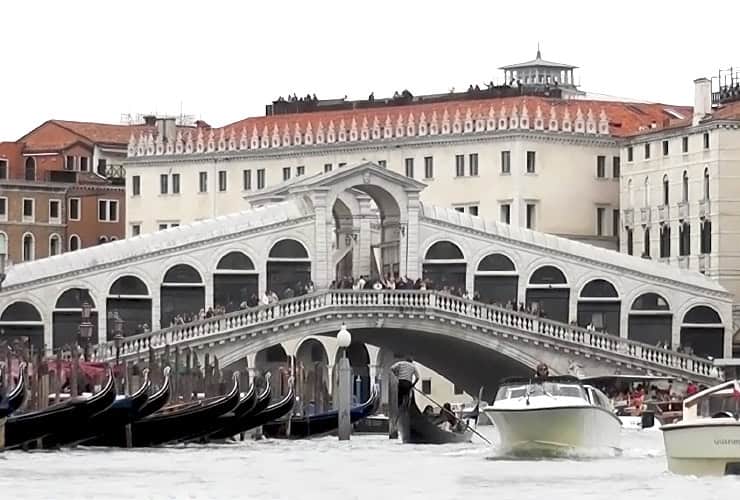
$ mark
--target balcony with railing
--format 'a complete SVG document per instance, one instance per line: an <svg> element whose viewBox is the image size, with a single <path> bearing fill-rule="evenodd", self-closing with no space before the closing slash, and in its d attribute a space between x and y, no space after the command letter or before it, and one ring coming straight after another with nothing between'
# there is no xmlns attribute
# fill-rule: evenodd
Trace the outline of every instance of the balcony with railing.
<svg viewBox="0 0 740 500"><path fill-rule="evenodd" d="M699 201L698 214L700 218L705 218L710 216L711 208L711 203L709 199L704 199Z"/></svg>
<svg viewBox="0 0 740 500"><path fill-rule="evenodd" d="M669 206L667 205L662 205L658 206L658 221L659 223L668 221L669 219Z"/></svg>
<svg viewBox="0 0 740 500"><path fill-rule="evenodd" d="M631 209L624 209L623 219L624 221L624 225L628 227L633 227L634 225L634 210L630 208Z"/></svg>
<svg viewBox="0 0 740 500"><path fill-rule="evenodd" d="M684 220L689 218L689 205L687 201L682 201L678 203L678 215L680 220Z"/></svg>
<svg viewBox="0 0 740 500"><path fill-rule="evenodd" d="M643 225L649 225L651 220L651 209L648 207L642 207L640 210L640 223Z"/></svg>

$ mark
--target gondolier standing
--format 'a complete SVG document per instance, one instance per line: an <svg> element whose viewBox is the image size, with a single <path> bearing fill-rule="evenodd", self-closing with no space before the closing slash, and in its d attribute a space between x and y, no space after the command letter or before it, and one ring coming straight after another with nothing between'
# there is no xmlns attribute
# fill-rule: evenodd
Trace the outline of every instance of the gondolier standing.
<svg viewBox="0 0 740 500"><path fill-rule="evenodd" d="M413 363L413 358L410 356L406 356L404 360L399 361L393 364L390 369L391 373L398 379L398 404L399 408L403 408L407 404L411 390L415 384L420 378L419 372Z"/></svg>

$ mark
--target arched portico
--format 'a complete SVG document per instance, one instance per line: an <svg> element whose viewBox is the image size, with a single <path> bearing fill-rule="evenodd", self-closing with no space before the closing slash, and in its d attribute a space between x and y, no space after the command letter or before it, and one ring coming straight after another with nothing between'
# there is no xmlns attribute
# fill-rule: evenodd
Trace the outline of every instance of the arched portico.
<svg viewBox="0 0 740 500"><path fill-rule="evenodd" d="M24 301L17 301L8 305L0 314L0 341L11 343L18 342L27 345L33 345L37 350L43 347L44 343L44 326L40 311L31 303Z"/></svg>
<svg viewBox="0 0 740 500"><path fill-rule="evenodd" d="M670 306L666 299L658 293L648 292L637 297L632 304L629 315L628 338L652 345L662 344L668 347L672 347L672 323L673 317Z"/></svg>
<svg viewBox="0 0 740 500"><path fill-rule="evenodd" d="M620 336L620 325L621 303L620 298L615 286L610 282L604 279L592 279L584 285L580 292L578 303L578 325L586 328L590 325L597 331L602 331L616 336Z"/></svg>

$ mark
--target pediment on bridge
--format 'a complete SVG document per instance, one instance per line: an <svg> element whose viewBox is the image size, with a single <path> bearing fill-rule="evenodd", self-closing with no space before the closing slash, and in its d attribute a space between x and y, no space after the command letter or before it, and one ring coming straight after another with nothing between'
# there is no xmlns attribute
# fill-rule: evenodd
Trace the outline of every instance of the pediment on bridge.
<svg viewBox="0 0 740 500"><path fill-rule="evenodd" d="M337 168L329 172L323 172L308 176L296 177L270 188L245 196L246 200L253 204L263 204L281 201L293 196L307 192L327 190L337 184L344 183L348 179L353 177L357 179L356 185L369 185L373 184L382 185L392 184L399 187L407 192L421 192L427 185L370 161L364 161L353 165Z"/></svg>

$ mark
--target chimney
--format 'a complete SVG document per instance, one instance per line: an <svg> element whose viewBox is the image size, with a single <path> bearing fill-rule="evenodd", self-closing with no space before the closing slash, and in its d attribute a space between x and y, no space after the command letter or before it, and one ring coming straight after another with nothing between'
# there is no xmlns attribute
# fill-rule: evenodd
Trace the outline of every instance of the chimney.
<svg viewBox="0 0 740 500"><path fill-rule="evenodd" d="M168 118L160 118L156 119L156 123L157 131L158 135L163 138L163 142L173 144L176 140L177 129L176 124L176 118L166 117Z"/></svg>
<svg viewBox="0 0 740 500"><path fill-rule="evenodd" d="M706 78L701 78L694 80L695 90L695 98L692 125L696 127L705 116L711 112L711 81Z"/></svg>
<svg viewBox="0 0 740 500"><path fill-rule="evenodd" d="M197 120L195 123L195 124L197 128L210 129L211 127L208 123L203 120Z"/></svg>
<svg viewBox="0 0 740 500"><path fill-rule="evenodd" d="M152 115L146 115L143 117L145 125L150 126L154 126L156 122L156 116Z"/></svg>

